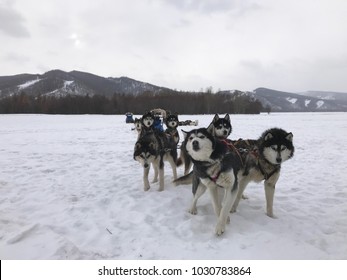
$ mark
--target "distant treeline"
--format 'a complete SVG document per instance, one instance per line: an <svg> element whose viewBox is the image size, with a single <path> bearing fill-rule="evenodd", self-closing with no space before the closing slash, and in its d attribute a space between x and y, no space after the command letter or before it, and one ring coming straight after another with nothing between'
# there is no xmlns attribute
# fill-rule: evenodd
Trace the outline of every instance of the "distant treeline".
<svg viewBox="0 0 347 280"><path fill-rule="evenodd" d="M156 108L162 108L166 110L180 114L210 114L219 113L242 114L259 114L264 109L259 101L249 96L237 92L233 94L204 92L200 93L174 92L165 92L153 94L152 92L146 92L140 95L119 94L115 94L111 97L107 97L102 95L84 96L67 95L63 97L43 95L39 96L34 96L28 95L23 93L0 99L0 113L4 114L11 113L32 113L55 114L123 114L127 112L131 112L135 114L142 114L146 111Z"/></svg>

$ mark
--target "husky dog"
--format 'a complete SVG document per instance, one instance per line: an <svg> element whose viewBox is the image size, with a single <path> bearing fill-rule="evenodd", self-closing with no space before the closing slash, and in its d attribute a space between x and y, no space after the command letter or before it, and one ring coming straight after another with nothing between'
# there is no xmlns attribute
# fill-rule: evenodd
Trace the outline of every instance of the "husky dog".
<svg viewBox="0 0 347 280"><path fill-rule="evenodd" d="M150 112L146 112L142 117L141 119L142 131L143 133L154 130L153 129L154 119L154 115Z"/></svg>
<svg viewBox="0 0 347 280"><path fill-rule="evenodd" d="M193 188L193 192L195 192L195 196L200 196L198 193L208 188L211 194L213 206L218 219L215 229L215 234L220 235L224 232L230 210L236 198L238 187L238 182L237 175L241 167L241 159L237 153L228 149L226 145L217 139L204 128L199 128L186 133L185 132L186 150L191 159L194 164L193 171L194 175ZM218 188L224 188L224 196L222 206L218 200ZM192 214L196 213L193 208Z"/></svg>
<svg viewBox="0 0 347 280"><path fill-rule="evenodd" d="M280 175L281 164L285 161L293 157L295 149L293 143L293 134L282 129L278 128L272 128L264 132L253 147L250 145L249 152L244 155L244 166L239 177L239 191L231 211L235 213L241 197L246 187L251 181L260 182L264 180L264 184L266 201L266 214L270 217L274 218L273 209L273 204L275 187ZM239 146L236 142L235 146Z"/></svg>
<svg viewBox="0 0 347 280"><path fill-rule="evenodd" d="M135 118L134 123L134 124L135 127L133 128L137 131L138 135L137 141L140 138L142 130L142 120L139 118Z"/></svg>
<svg viewBox="0 0 347 280"><path fill-rule="evenodd" d="M224 118L220 118L218 114L215 114L215 115L210 125L208 126L207 130L215 137L219 139L225 139L231 134L232 130L232 128L229 114L226 114Z"/></svg>
<svg viewBox="0 0 347 280"><path fill-rule="evenodd" d="M220 139L225 139L229 136L232 131L232 128L229 114L226 114L225 117L221 118L216 113L214 117L207 129L210 134L214 137ZM183 162L184 164L184 174L187 175L192 166L192 162L190 157L187 153L186 148L186 139L183 140L181 147L181 151L180 156L177 162L177 166L180 166Z"/></svg>
<svg viewBox="0 0 347 280"><path fill-rule="evenodd" d="M171 138L172 136L174 140L176 144L176 146L179 142L179 134L177 130L177 129L179 122L177 114L171 114L165 119L165 123L167 127L167 128L165 131L166 135L167 133Z"/></svg>
<svg viewBox="0 0 347 280"><path fill-rule="evenodd" d="M156 118L154 114L150 111L148 111L141 117L140 122L140 123L135 122L136 127L142 128L138 136L138 139L148 132L151 132L156 130L155 128L155 124Z"/></svg>
<svg viewBox="0 0 347 280"><path fill-rule="evenodd" d="M159 191L164 190L164 160L169 162L172 168L173 172L174 179L178 178L177 177L176 165L177 155L177 151L175 143L171 137L167 137L165 133L159 132L150 131L143 134L135 144L134 153L134 159L141 163L144 169L143 178L144 186L144 190L148 191L150 188L148 177L151 163L153 165L155 174L153 182L156 182L158 179L158 172L159 174Z"/></svg>
<svg viewBox="0 0 347 280"><path fill-rule="evenodd" d="M293 134L279 128L272 128L264 132L258 140L244 140L240 139L236 141L229 142L225 142L225 145L231 146L238 151L242 159L242 168L238 174L239 188L238 193L230 212L235 212L246 187L251 181L260 182L264 180L266 203L266 214L270 217L274 217L273 210L273 204L275 187L280 175L281 164L285 161L294 156ZM194 214L197 212L196 205L199 198L206 190L199 185L199 189L195 190L193 175L192 173L175 180L176 185L188 183L193 181L193 189L194 197L190 212Z"/></svg>

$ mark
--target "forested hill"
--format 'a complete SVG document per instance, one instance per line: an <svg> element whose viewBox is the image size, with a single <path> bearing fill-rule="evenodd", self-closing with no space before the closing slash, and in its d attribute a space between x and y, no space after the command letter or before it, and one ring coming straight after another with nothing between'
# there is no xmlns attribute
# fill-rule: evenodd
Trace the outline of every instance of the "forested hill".
<svg viewBox="0 0 347 280"><path fill-rule="evenodd" d="M140 115L147 110L158 107L182 114L238 113L255 114L265 111L289 112L342 111L347 111L347 100L332 99L331 95L317 96L284 92L263 88L259 88L251 92L232 90L221 91L213 93L211 87L202 92L190 92L178 91L135 80L127 77L114 78L110 77L106 78L89 73L77 71L66 72L59 70L54 70L41 74L22 74L11 76L0 76L0 113L41 113L64 114L122 114L129 111Z"/></svg>

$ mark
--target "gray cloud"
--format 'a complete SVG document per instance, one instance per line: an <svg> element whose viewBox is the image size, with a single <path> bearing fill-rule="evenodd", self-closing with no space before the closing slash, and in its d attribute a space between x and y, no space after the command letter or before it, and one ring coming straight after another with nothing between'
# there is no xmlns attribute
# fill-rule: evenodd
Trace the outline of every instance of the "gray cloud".
<svg viewBox="0 0 347 280"><path fill-rule="evenodd" d="M30 61L30 57L26 56L27 55L22 55L15 53L11 52L9 53L4 56L4 60L8 61L9 62L19 63L28 62Z"/></svg>
<svg viewBox="0 0 347 280"><path fill-rule="evenodd" d="M252 90L261 86L290 91L301 91L312 89L346 91L347 83L345 76L347 69L347 36L342 27L347 25L346 13L347 1L336 1L316 0L314 7L311 1L263 0L115 0L52 0L48 1L32 0L0 0L0 34L1 38L0 75L42 71L58 68L91 72L103 76L119 76L123 75L155 84L186 90L197 90L211 86L215 89L229 89ZM24 40L22 45L12 38L24 38L29 36L31 40Z"/></svg>
<svg viewBox="0 0 347 280"><path fill-rule="evenodd" d="M205 1L197 0L177 0L173 1L161 0L163 2L169 4L182 11L193 12L198 12L204 14L224 13L232 11L236 14L244 14L245 12L259 8L259 5L250 0L203 0Z"/></svg>
<svg viewBox="0 0 347 280"><path fill-rule="evenodd" d="M7 7L1 4L0 9L0 31L1 31L7 35L13 37L19 38L26 37L30 37L30 33L24 25L25 21L21 14L19 13L11 7Z"/></svg>
<svg viewBox="0 0 347 280"><path fill-rule="evenodd" d="M234 5L233 6L234 1L222 0L213 1L213 0L208 1L192 0L182 0L178 1L170 1L170 3L183 10L189 10L189 11L193 10L205 13L223 12L232 9Z"/></svg>

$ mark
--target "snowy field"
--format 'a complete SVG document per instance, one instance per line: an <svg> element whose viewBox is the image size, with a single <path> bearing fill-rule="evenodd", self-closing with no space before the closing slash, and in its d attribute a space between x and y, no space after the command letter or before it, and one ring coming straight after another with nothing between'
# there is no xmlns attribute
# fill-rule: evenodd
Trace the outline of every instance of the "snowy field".
<svg viewBox="0 0 347 280"><path fill-rule="evenodd" d="M265 216L265 198L262 184L251 183L244 193L250 198L241 201L237 212L231 215L231 221L222 237L215 237L214 230L216 221L208 192L198 201L198 215L192 216L187 212L192 196L190 186L173 187L170 165L165 166L165 191L158 192L158 183L153 184L148 192L143 192L142 169L139 163L133 160L133 149L137 133L131 130L134 125L125 123L125 116L80 115L76 116L52 115L0 115L0 259L210 259L347 259L347 113L273 113L257 115L232 115L233 132L230 138L257 138L266 129L277 126L293 133L296 150L293 158L283 164L281 176L276 188L274 210L277 220ZM199 126L206 126L212 121L213 115L199 116L180 116L180 120L199 120ZM184 172L181 166L178 170L179 177ZM188 130L194 127L181 127Z"/></svg>

